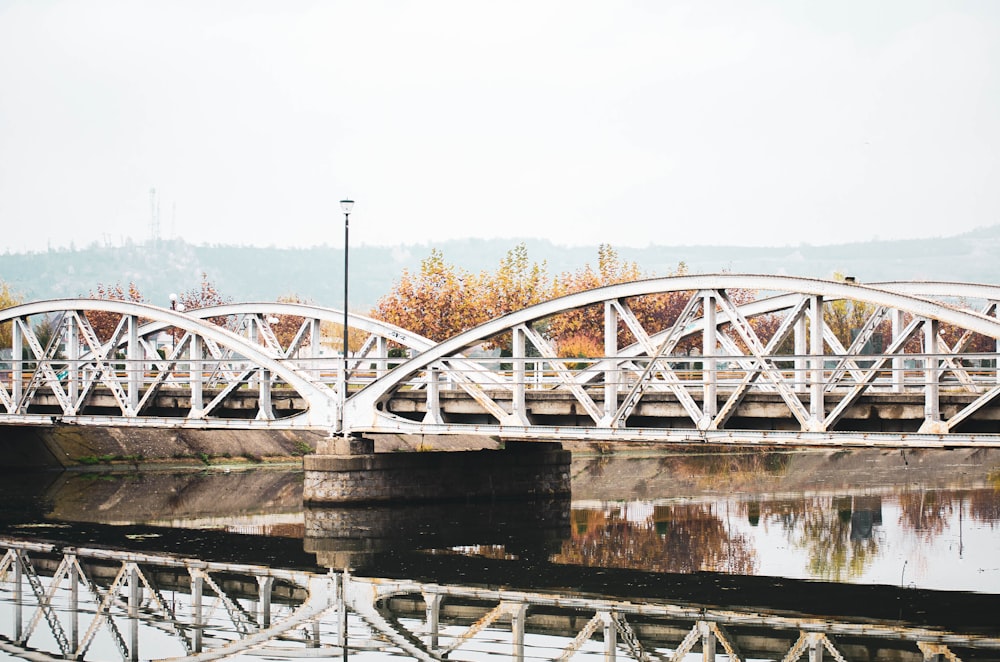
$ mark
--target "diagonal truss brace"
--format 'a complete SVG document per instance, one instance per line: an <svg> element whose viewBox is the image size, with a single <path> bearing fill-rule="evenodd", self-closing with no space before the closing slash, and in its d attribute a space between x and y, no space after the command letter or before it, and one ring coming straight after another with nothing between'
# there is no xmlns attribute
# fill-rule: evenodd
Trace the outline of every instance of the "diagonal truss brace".
<svg viewBox="0 0 1000 662"><path fill-rule="evenodd" d="M749 366L742 366L747 371L740 383L720 409L712 423L711 429L721 429L732 415L741 402L752 385L757 381L761 374L755 367L755 363ZM785 340L792 331L797 321L804 315L809 303L808 298L801 298L784 319L764 349L765 353L769 355Z"/></svg>
<svg viewBox="0 0 1000 662"><path fill-rule="evenodd" d="M771 381L795 418L797 419L802 429L812 431L816 423L810 420L810 415L793 389L787 382L782 374L768 359L768 354L749 322L723 290L719 290L717 294L719 306L728 317L732 326L754 356L758 370L762 376Z"/></svg>
<svg viewBox="0 0 1000 662"><path fill-rule="evenodd" d="M891 359L892 355L900 354L907 343L923 324L924 320L914 319L907 325L882 356L876 360L859 381L841 400L826 417L824 421L823 430L830 430L843 416L847 410L864 392L875 380L887 362Z"/></svg>
<svg viewBox="0 0 1000 662"><path fill-rule="evenodd" d="M693 320L701 303L700 293L695 293L688 301L659 347L650 353L649 360L643 372L637 380L608 424L609 427L616 428L623 424L634 410L651 383L654 371L666 378L679 397L683 392L690 401L685 406L694 421L700 421L702 416L701 410L693 402L669 366L660 365L662 358L670 353L681 339L686 328Z"/></svg>
<svg viewBox="0 0 1000 662"><path fill-rule="evenodd" d="M561 383L568 388L596 424L600 424L603 417L603 413L583 387L577 383L565 362L556 358L557 353L552 345L547 341L529 325L523 324L517 327L538 350L556 373Z"/></svg>
<svg viewBox="0 0 1000 662"><path fill-rule="evenodd" d="M691 419L700 429L704 429L707 421L702 410L697 404L687 389L670 366L661 362L655 369L675 395ZM612 303L621 318L649 356L660 355L661 348L655 347L651 338L642 326L632 310L620 300L616 300ZM690 316L682 313L672 328L676 329L679 322L685 317L681 330L691 321L697 309L696 305L702 293L694 293L685 312L690 307ZM617 427L625 418L618 418L616 413L616 417L611 422L611 427ZM669 349L662 345L663 353L669 353L679 340L679 337ZM640 380L653 374L645 372ZM652 359L649 365L654 365ZM642 393L637 397L641 399ZM634 406L628 413L634 410Z"/></svg>

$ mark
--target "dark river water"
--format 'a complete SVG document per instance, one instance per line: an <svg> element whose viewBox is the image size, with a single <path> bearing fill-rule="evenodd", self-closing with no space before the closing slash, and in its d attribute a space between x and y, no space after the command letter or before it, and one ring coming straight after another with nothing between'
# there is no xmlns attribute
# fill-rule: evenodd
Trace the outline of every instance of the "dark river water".
<svg viewBox="0 0 1000 662"><path fill-rule="evenodd" d="M200 659L498 659L701 659L807 659L1000 659L1000 451L866 451L862 450L731 454L636 453L573 457L573 499L539 502L408 504L390 507L308 508L302 505L302 473L292 468L219 468L175 471L0 474L0 655L0 659L153 659L189 656ZM76 594L68 582L79 567Z"/></svg>

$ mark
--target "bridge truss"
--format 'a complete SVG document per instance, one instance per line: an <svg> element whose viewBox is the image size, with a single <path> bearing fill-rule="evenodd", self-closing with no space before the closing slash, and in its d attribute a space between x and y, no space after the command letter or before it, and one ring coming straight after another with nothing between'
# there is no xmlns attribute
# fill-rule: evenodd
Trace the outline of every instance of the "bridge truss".
<svg viewBox="0 0 1000 662"><path fill-rule="evenodd" d="M34 302L0 311L0 324L10 324L10 342L0 363L0 422L11 424L51 424L215 428L243 428L258 427L330 429L339 426L340 401L347 382L371 380L388 371L390 345L423 352L433 343L405 330L358 315L349 315L350 328L365 336L361 347L350 355L345 374L342 356L325 354L321 342L321 324L342 324L342 311L293 303L233 304L182 312L132 302L83 299Z"/></svg>
<svg viewBox="0 0 1000 662"><path fill-rule="evenodd" d="M437 344L397 327L352 314L349 324L367 337L344 367L342 357L321 352L321 324L341 324L341 311L291 303L232 304L182 313L139 303L78 299L36 302L0 311L0 325L9 325L11 340L0 363L0 422L11 424L71 424L211 428L300 428L361 433L477 434L504 438L795 443L879 443L882 434L896 443L901 435L919 444L1000 444L1000 374L997 369L999 287L973 284L897 282L870 285L779 276L718 274L651 279L580 292L512 313ZM600 348L583 355L566 356L551 328L575 315L599 326ZM39 331L37 319L53 325L47 336ZM503 357L483 349L506 347Z"/></svg>
<svg viewBox="0 0 1000 662"><path fill-rule="evenodd" d="M679 661L698 651L705 661L724 651L729 660L778 659L868 659L876 649L922 654L924 659L962 660L961 655L994 655L1000 648L1000 639L992 635L916 626L800 616L757 608L751 611L657 601L626 601L578 594L506 590L354 576L347 571L322 574L241 564L208 562L163 554L71 547L1 538L0 551L0 652L34 661L66 660L151 659L216 660L248 653L278 660L331 658L365 653L419 660L618 659Z"/></svg>
<svg viewBox="0 0 1000 662"><path fill-rule="evenodd" d="M566 296L501 317L444 342L412 359L349 400L346 415L356 429L372 432L450 433L471 431L511 438L629 440L767 441L877 443L880 433L951 444L963 439L995 444L998 414L992 407L1000 391L996 362L1000 323L996 318L1000 287L938 283L891 283L872 285L779 276L719 274L663 278L620 284ZM556 319L584 311L602 319L603 354L566 357L545 331ZM510 357L474 360L469 358L484 342L509 337ZM834 322L849 318L853 337L845 342ZM673 313L658 316L647 313L657 303L673 305ZM460 391L478 407L454 404L448 395ZM419 405L414 392L425 393Z"/></svg>

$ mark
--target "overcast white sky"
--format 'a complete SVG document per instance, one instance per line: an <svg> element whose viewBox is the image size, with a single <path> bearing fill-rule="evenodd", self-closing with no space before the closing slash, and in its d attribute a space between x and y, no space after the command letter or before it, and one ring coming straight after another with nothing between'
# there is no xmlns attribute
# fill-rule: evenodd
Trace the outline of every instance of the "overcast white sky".
<svg viewBox="0 0 1000 662"><path fill-rule="evenodd" d="M18 250L150 238L150 188L159 190L161 235L190 241L269 245L342 244L343 224L337 201L346 195L356 198L350 243L391 244L468 237L547 237L558 243L780 245L948 235L1000 222L1000 1L922 0L669 2L298 1L0 0L0 250Z"/></svg>

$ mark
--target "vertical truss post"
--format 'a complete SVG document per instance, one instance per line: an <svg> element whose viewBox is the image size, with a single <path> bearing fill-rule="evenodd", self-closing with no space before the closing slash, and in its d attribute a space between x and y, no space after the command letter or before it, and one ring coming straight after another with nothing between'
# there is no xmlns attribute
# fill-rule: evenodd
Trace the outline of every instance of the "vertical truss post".
<svg viewBox="0 0 1000 662"><path fill-rule="evenodd" d="M263 344L259 339L259 333L255 317L249 315L244 322L247 324L247 335L248 339L251 344ZM256 385L256 375L248 380L248 384L251 388Z"/></svg>
<svg viewBox="0 0 1000 662"><path fill-rule="evenodd" d="M442 594L425 594L423 595L425 602L425 612L427 624L427 631L428 639L427 644L430 651L435 652L439 647L439 623L440 607L442 600Z"/></svg>
<svg viewBox="0 0 1000 662"><path fill-rule="evenodd" d="M23 635L23 599L22 572L23 554L20 550L16 550L13 564L14 568L14 606L15 610L14 637L15 641L20 642Z"/></svg>
<svg viewBox="0 0 1000 662"><path fill-rule="evenodd" d="M526 381L526 336L523 329L519 327L515 327L512 332L512 376L513 380L512 399L512 414L520 420L523 424L527 425L527 417L525 401Z"/></svg>
<svg viewBox="0 0 1000 662"><path fill-rule="evenodd" d="M336 597L337 603L337 611L339 624L338 631L338 644L346 660L348 655L348 646L349 642L348 629L347 602L347 595L346 597L348 576L346 569L338 578Z"/></svg>
<svg viewBox="0 0 1000 662"><path fill-rule="evenodd" d="M702 656L703 662L715 662L716 650L716 635L709 622L705 621L699 621L698 625L701 636L702 648Z"/></svg>
<svg viewBox="0 0 1000 662"><path fill-rule="evenodd" d="M703 316L704 322L702 355L703 391L703 412L708 419L712 419L718 414L717 389L717 361L715 357L717 353L717 339L716 298L714 292L705 292L703 299Z"/></svg>
<svg viewBox="0 0 1000 662"><path fill-rule="evenodd" d="M388 372L388 340L382 336L378 336L376 340L376 378L380 378Z"/></svg>
<svg viewBox="0 0 1000 662"><path fill-rule="evenodd" d="M528 605L525 602L517 605L511 606L512 653L512 658L514 662L524 662L525 624Z"/></svg>
<svg viewBox="0 0 1000 662"><path fill-rule="evenodd" d="M321 640L321 628L319 619L313 620L311 625L312 631L312 636L309 647L312 648L321 648L322 643Z"/></svg>
<svg viewBox="0 0 1000 662"><path fill-rule="evenodd" d="M617 630L611 612L601 612L601 617L603 628L603 636L605 647L604 659L609 662L613 662L616 658L617 640Z"/></svg>
<svg viewBox="0 0 1000 662"><path fill-rule="evenodd" d="M139 625L138 621L140 598L140 590L138 570L134 564L130 564L128 575L128 614L130 630L130 641L129 648L131 662L137 662L139 658L138 652L139 644Z"/></svg>
<svg viewBox="0 0 1000 662"><path fill-rule="evenodd" d="M75 315L67 315L66 342L67 357L68 361L67 372L68 397L74 409L73 413L75 413L76 404L79 396L79 369L80 347L78 325Z"/></svg>
<svg viewBox="0 0 1000 662"><path fill-rule="evenodd" d="M141 384L144 372L142 360L142 346L140 345L138 332L139 322L135 315L128 315L128 330L126 370L128 391L127 396L129 415L136 415L138 407Z"/></svg>
<svg viewBox="0 0 1000 662"><path fill-rule="evenodd" d="M810 368L809 387L810 397L810 416L814 422L821 422L825 418L824 395L824 362L823 339L823 297L818 295L813 295L810 299L810 317L811 315L809 356Z"/></svg>
<svg viewBox="0 0 1000 662"><path fill-rule="evenodd" d="M69 567L70 603L69 607L70 613L70 644L71 650L76 651L79 647L79 623L80 619L79 602L79 573L76 556L68 553Z"/></svg>
<svg viewBox="0 0 1000 662"><path fill-rule="evenodd" d="M821 636L813 636L809 638L808 649L808 662L822 662L823 658L824 648L823 640Z"/></svg>
<svg viewBox="0 0 1000 662"><path fill-rule="evenodd" d="M805 392L808 379L806 356L808 350L807 319L805 315L800 315L794 324L793 331L795 362L794 370L795 374L795 379L794 390L800 393Z"/></svg>
<svg viewBox="0 0 1000 662"><path fill-rule="evenodd" d="M192 651L196 653L202 652L203 644L203 598L204 578L200 571L194 571L191 577L191 601L193 634Z"/></svg>
<svg viewBox="0 0 1000 662"><path fill-rule="evenodd" d="M258 391L258 420L270 420L274 419L272 406L271 391L271 371L265 368L261 368L258 372L259 376Z"/></svg>
<svg viewBox="0 0 1000 662"><path fill-rule="evenodd" d="M319 319L309 319L309 326L310 341L309 350L309 357L310 363L309 368L314 379L318 381L321 376L320 354L321 344L321 327Z"/></svg>
<svg viewBox="0 0 1000 662"><path fill-rule="evenodd" d="M604 352L606 364L604 379L604 419L610 421L617 411L618 407L619 375L619 367L617 359L618 351L618 341L617 332L619 320L618 311L613 302L607 300L604 305Z"/></svg>
<svg viewBox="0 0 1000 662"><path fill-rule="evenodd" d="M433 365L427 368L426 380L427 380L425 413L424 422L430 424L443 424L443 417L441 412L440 397L441 371L439 366Z"/></svg>
<svg viewBox="0 0 1000 662"><path fill-rule="evenodd" d="M997 338L995 342L995 351L998 356L994 358L994 363L995 379L998 384L1000 384L1000 338ZM994 312L994 317L1000 319L1000 302L991 301Z"/></svg>
<svg viewBox="0 0 1000 662"><path fill-rule="evenodd" d="M271 621L271 600L274 578L269 576L257 576L258 588L258 622L261 628L266 628L270 627Z"/></svg>
<svg viewBox="0 0 1000 662"><path fill-rule="evenodd" d="M15 410L11 413L16 413L22 398L23 386L23 342L24 342L21 324L25 323L25 318L18 318L13 320L11 325L12 337L12 353L11 368L12 372L11 397Z"/></svg>
<svg viewBox="0 0 1000 662"><path fill-rule="evenodd" d="M204 408L203 386L204 382L204 362L205 356L204 343L200 335L195 334L190 338L189 351L191 360L190 367L190 416L199 417Z"/></svg>
<svg viewBox="0 0 1000 662"><path fill-rule="evenodd" d="M926 355L924 364L925 414L925 424L940 422L939 383L940 372L938 335L940 325L937 320L928 319L923 322L924 336L924 351Z"/></svg>
<svg viewBox="0 0 1000 662"><path fill-rule="evenodd" d="M902 355L892 358L892 390L896 393L903 393L905 386L905 360ZM892 344L895 342L906 326L903 311L898 309L893 309L891 319Z"/></svg>

